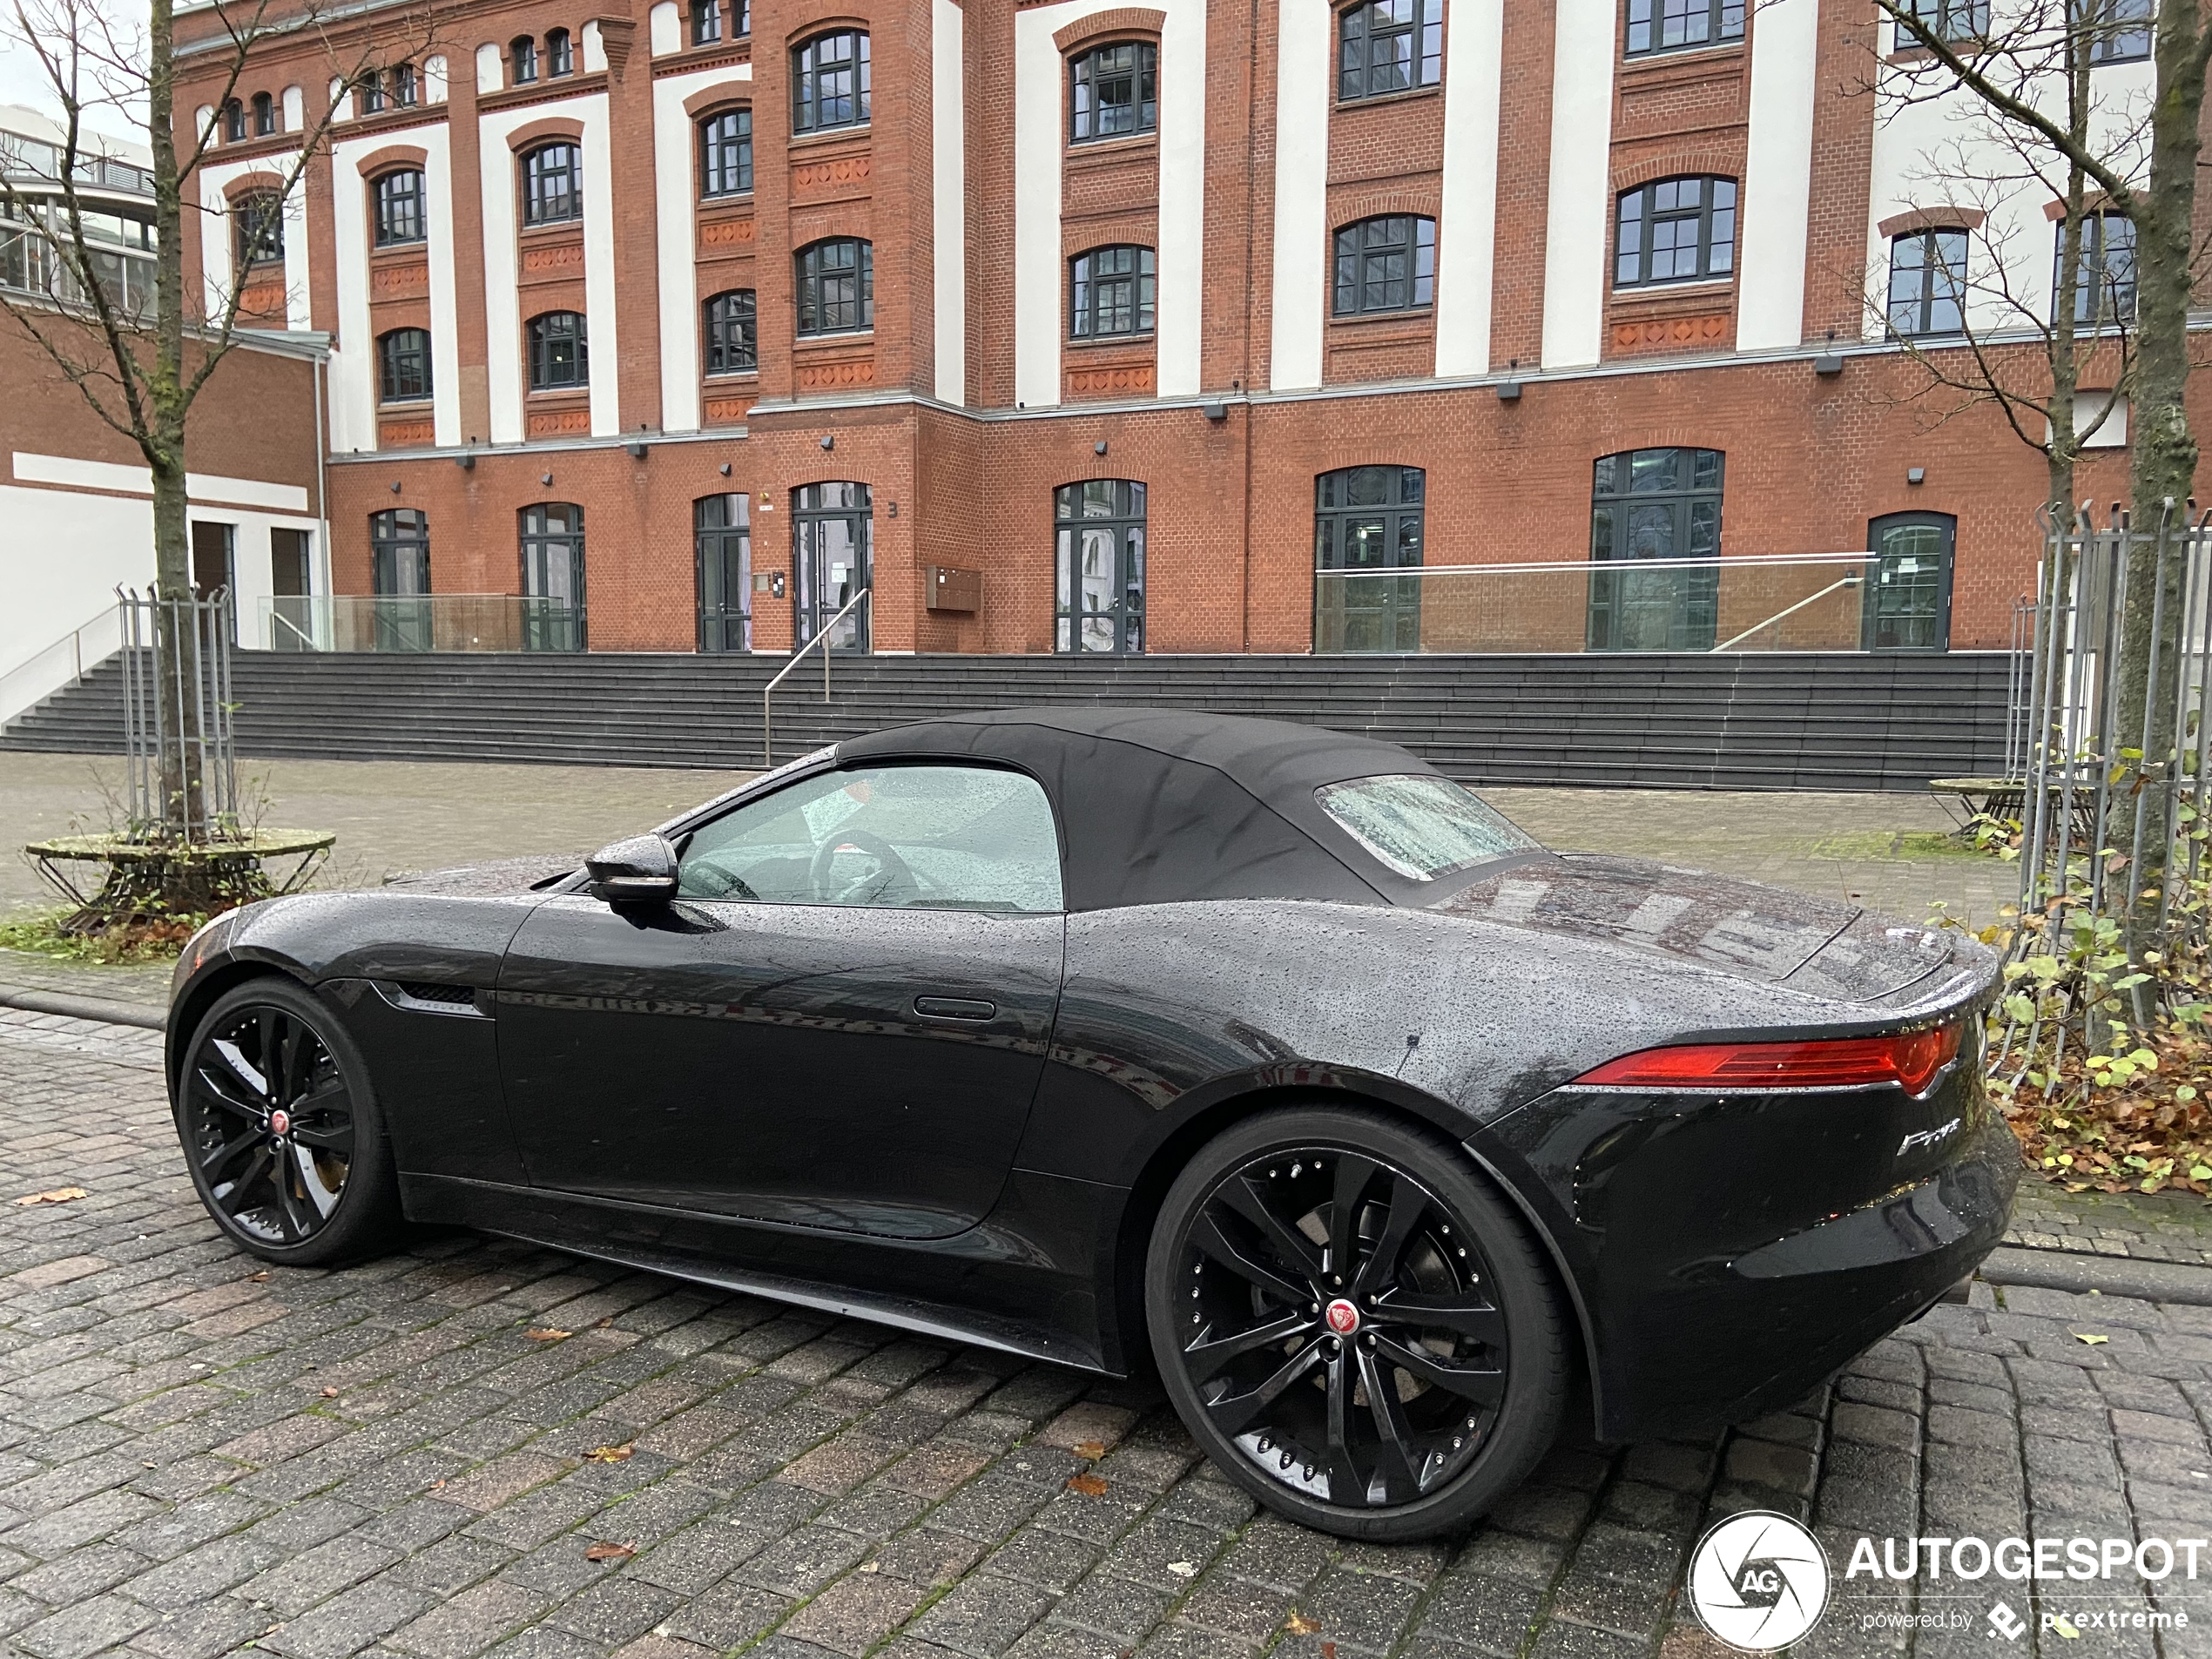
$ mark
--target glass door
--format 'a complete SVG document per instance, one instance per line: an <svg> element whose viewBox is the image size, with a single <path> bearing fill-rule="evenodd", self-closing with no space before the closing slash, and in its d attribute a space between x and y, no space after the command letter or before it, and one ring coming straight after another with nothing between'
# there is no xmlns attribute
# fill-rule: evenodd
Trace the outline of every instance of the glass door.
<svg viewBox="0 0 2212 1659"><path fill-rule="evenodd" d="M698 610L698 650L704 653L744 652L751 649L749 604L751 584L749 511L751 497L742 492L704 497L695 506Z"/></svg>
<svg viewBox="0 0 2212 1659"><path fill-rule="evenodd" d="M1055 493L1057 575L1055 649L1070 653L1138 654L1143 650L1143 617L1146 485L1130 481L1096 480L1061 487Z"/></svg>
<svg viewBox="0 0 2212 1659"><path fill-rule="evenodd" d="M1869 550L1876 556L1869 563L1863 608L1862 649L1871 651L1947 651L1956 519L1946 514L1912 513L1885 516L1870 523Z"/></svg>
<svg viewBox="0 0 2212 1659"><path fill-rule="evenodd" d="M372 586L375 598L370 645L374 651L429 651L433 644L430 556L426 514L417 509L393 509L371 516Z"/></svg>
<svg viewBox="0 0 2212 1659"><path fill-rule="evenodd" d="M526 651L575 651L586 649L583 519L582 507L564 502L529 507L523 515L522 551L523 572L523 646Z"/></svg>
<svg viewBox="0 0 2212 1659"><path fill-rule="evenodd" d="M799 590L795 614L798 647L813 640L872 579L872 510L869 488L864 483L840 482L805 485L794 494L794 564ZM867 651L870 648L870 605L863 605L836 624L827 648L841 651Z"/></svg>
<svg viewBox="0 0 2212 1659"><path fill-rule="evenodd" d="M1322 570L1419 568L1423 563L1425 473L1421 469L1366 466L1322 475L1316 482L1316 566ZM1351 652L1413 653L1420 649L1420 579L1413 576L1317 578L1318 649Z"/></svg>
<svg viewBox="0 0 2212 1659"><path fill-rule="evenodd" d="M1597 460L1593 494L1591 559L1596 563L1716 561L1719 554L1723 458L1719 451L1656 448L1625 452ZM1591 573L1586 644L1595 650L1710 651L1715 643L1718 609L1717 563L1700 566L1669 563L1661 569Z"/></svg>

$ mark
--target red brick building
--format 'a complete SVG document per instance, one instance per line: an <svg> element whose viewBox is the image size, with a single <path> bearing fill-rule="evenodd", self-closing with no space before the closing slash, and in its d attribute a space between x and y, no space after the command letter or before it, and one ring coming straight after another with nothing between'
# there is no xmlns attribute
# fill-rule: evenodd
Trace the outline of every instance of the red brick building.
<svg viewBox="0 0 2212 1659"><path fill-rule="evenodd" d="M2012 216L2023 292L2052 281L2047 204L2020 191L1970 215L1926 198L1925 154L1946 132L1940 105L1879 122L1869 81L1890 42L1849 0L1659 4L1651 0L1164 0L1156 8L1090 0L509 0L437 10L435 44L395 45L372 84L341 85L314 30L267 42L239 79L185 256L212 298L240 281L264 320L327 333L331 571L340 594L534 595L544 616L525 644L606 650L790 649L867 582L877 651L1290 651L1335 649L1711 648L1780 593L1669 568L1616 589L1610 577L1392 578L1347 590L1315 570L1889 551L1903 609L1883 622L1851 590L1819 644L2002 646L2033 568L2041 461L1986 412L1939 422L1888 323L1939 337L1958 317L1928 240ZM343 117L279 238L243 237L253 196L333 98ZM186 14L181 120L221 97L214 18ZM2124 493L2124 408L2084 468L2084 494ZM2098 84L2114 99L2148 83L2148 63L2116 51ZM356 31L420 24L398 3L348 13Z"/></svg>

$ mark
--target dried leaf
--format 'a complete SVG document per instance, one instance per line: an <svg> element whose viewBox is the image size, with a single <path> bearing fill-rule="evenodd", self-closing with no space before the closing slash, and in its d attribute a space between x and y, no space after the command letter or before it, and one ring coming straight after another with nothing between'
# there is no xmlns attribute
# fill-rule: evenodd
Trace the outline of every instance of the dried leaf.
<svg viewBox="0 0 2212 1659"><path fill-rule="evenodd" d="M549 1326L529 1328L524 1333L528 1339L539 1342L547 1342L567 1339L574 1333L566 1330Z"/></svg>
<svg viewBox="0 0 2212 1659"><path fill-rule="evenodd" d="M585 1552L585 1559L590 1561L599 1562L626 1559L637 1554L634 1544L600 1542L590 1546Z"/></svg>
<svg viewBox="0 0 2212 1659"><path fill-rule="evenodd" d="M15 1202L18 1207L64 1204L89 1197L87 1190L81 1187L64 1187L17 1197Z"/></svg>
<svg viewBox="0 0 2212 1659"><path fill-rule="evenodd" d="M1285 1621L1284 1628L1286 1633L1294 1635L1309 1635L1318 1633L1320 1628L1318 1622L1293 1609Z"/></svg>
<svg viewBox="0 0 2212 1659"><path fill-rule="evenodd" d="M320 1397L326 1399L335 1399L339 1397L340 1391L337 1387L326 1386L320 1392Z"/></svg>
<svg viewBox="0 0 2212 1659"><path fill-rule="evenodd" d="M1334 1642L1325 1642L1320 1644L1319 1652L1322 1659L1337 1659L1337 1649Z"/></svg>
<svg viewBox="0 0 2212 1659"><path fill-rule="evenodd" d="M614 1322L612 1316L606 1316L600 1318L594 1322L593 1329L607 1329L611 1327Z"/></svg>
<svg viewBox="0 0 2212 1659"><path fill-rule="evenodd" d="M247 1282L257 1283L267 1282L271 1277L266 1269L247 1275Z"/></svg>
<svg viewBox="0 0 2212 1659"><path fill-rule="evenodd" d="M1066 1483L1068 1487L1087 1496L1095 1497L1103 1496L1109 1489L1109 1483L1103 1479L1093 1474L1085 1473L1072 1477Z"/></svg>
<svg viewBox="0 0 2212 1659"><path fill-rule="evenodd" d="M1093 1440L1086 1440L1076 1443L1072 1449L1075 1454L1080 1458L1093 1460L1102 1459L1106 1453L1108 1448L1103 1441Z"/></svg>
<svg viewBox="0 0 2212 1659"><path fill-rule="evenodd" d="M1167 1570L1172 1575L1183 1579L1189 1579L1197 1576L1197 1568L1195 1564L1187 1561L1178 1561L1167 1564Z"/></svg>
<svg viewBox="0 0 2212 1659"><path fill-rule="evenodd" d="M875 1575L880 1571L880 1561L869 1561L860 1565L857 1571L863 1575Z"/></svg>
<svg viewBox="0 0 2212 1659"><path fill-rule="evenodd" d="M633 1454L633 1446L631 1442L619 1445L603 1445L593 1448L584 1454L587 1459L611 1465L628 1459Z"/></svg>
<svg viewBox="0 0 2212 1659"><path fill-rule="evenodd" d="M2077 1333L2074 1333L2076 1340L2088 1345L2103 1345L2108 1342L2108 1338L2101 1334Z"/></svg>

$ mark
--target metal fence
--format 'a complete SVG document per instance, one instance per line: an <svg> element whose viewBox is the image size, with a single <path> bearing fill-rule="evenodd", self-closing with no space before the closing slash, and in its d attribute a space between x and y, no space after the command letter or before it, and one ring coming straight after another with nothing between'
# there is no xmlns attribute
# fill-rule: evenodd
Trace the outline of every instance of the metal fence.
<svg viewBox="0 0 2212 1659"><path fill-rule="evenodd" d="M2179 807L2205 811L2212 724L2206 719L2212 688L2212 512L2195 518L2175 510L2155 529L2132 528L2118 512L2102 529L2083 515L2069 523L2047 519L2037 599L2019 614L2033 645L2015 685L2020 693L2011 752L2021 785L2020 907L2023 916L2047 913L2060 901L2098 917L2129 904L2146 865L2166 873L2161 921L2180 880L2195 873L2195 840L2187 839L2187 853L2152 845L2150 837L2186 838ZM2149 642L2139 683L2152 694L2129 697L2122 672L2123 641L2131 599L2148 607Z"/></svg>
<svg viewBox="0 0 2212 1659"><path fill-rule="evenodd" d="M129 816L134 832L165 833L192 844L228 838L238 830L238 797L232 725L232 606L226 590L203 597L118 589Z"/></svg>

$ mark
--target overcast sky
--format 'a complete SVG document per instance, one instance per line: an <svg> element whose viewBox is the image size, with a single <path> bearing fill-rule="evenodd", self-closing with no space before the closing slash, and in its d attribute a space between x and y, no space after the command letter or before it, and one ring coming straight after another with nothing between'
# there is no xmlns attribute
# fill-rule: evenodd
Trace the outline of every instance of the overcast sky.
<svg viewBox="0 0 2212 1659"><path fill-rule="evenodd" d="M11 6L0 11L7 22L0 29L0 102L26 105L57 119L60 112L37 56L15 35ZM146 141L142 127L116 109L102 108L86 111L85 125L97 130L143 143ZM101 11L113 19L132 18L142 25L150 10L145 0L100 0Z"/></svg>

